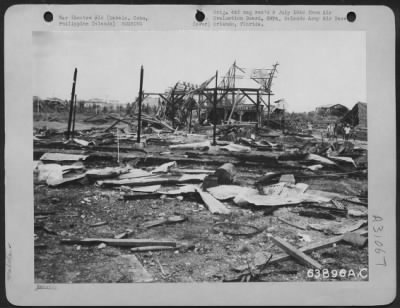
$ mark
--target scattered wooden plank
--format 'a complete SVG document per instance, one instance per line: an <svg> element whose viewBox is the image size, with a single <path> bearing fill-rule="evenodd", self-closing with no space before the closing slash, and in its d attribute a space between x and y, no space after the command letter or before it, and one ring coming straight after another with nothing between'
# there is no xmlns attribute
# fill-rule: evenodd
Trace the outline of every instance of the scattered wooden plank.
<svg viewBox="0 0 400 308"><path fill-rule="evenodd" d="M171 185L178 184L179 182L177 177L142 177L140 178L135 178L119 180L109 180L97 181L97 183L101 186L116 186L120 185L135 186L144 186L161 184L166 185Z"/></svg>
<svg viewBox="0 0 400 308"><path fill-rule="evenodd" d="M299 248L300 251L304 253L308 253L331 246L338 243L343 240L343 235L338 235L340 236L336 236L305 246ZM272 264L288 260L292 257L291 256L285 253L274 256L268 263ZM363 235L368 234L368 230L358 230L353 232L358 234Z"/></svg>
<svg viewBox="0 0 400 308"><path fill-rule="evenodd" d="M207 176L207 174L184 174L177 180L181 183L201 183Z"/></svg>
<svg viewBox="0 0 400 308"><path fill-rule="evenodd" d="M161 185L149 185L151 186L148 186L136 187L130 189L135 192L140 192L153 193L160 189L161 187Z"/></svg>
<svg viewBox="0 0 400 308"><path fill-rule="evenodd" d="M40 158L41 161L72 161L87 160L85 159L90 156L86 155L78 155L74 154L58 153L44 153Z"/></svg>
<svg viewBox="0 0 400 308"><path fill-rule="evenodd" d="M166 218L162 219L155 220L151 221L148 221L142 224L141 227L146 228L150 228L158 226L165 224L172 224L185 221L186 219L187 221L187 217L182 215L173 215L175 216L170 216Z"/></svg>
<svg viewBox="0 0 400 308"><path fill-rule="evenodd" d="M143 177L147 177L152 175L152 173L141 169L130 169L129 172L119 175L118 179L120 180L125 179L138 178Z"/></svg>
<svg viewBox="0 0 400 308"><path fill-rule="evenodd" d="M176 248L177 247L161 246L148 246L144 247L135 247L130 249L130 251L135 252L141 252L154 251L171 250L175 250Z"/></svg>
<svg viewBox="0 0 400 308"><path fill-rule="evenodd" d="M200 169L195 169L177 168L171 168L170 171L176 173L180 173L197 174L214 174L215 171L214 170Z"/></svg>
<svg viewBox="0 0 400 308"><path fill-rule="evenodd" d="M96 227L104 225L108 224L107 223L106 221L100 221L102 222L92 223L94 224L89 224L89 227Z"/></svg>
<svg viewBox="0 0 400 308"><path fill-rule="evenodd" d="M89 179L97 180L98 179L104 179L116 177L120 175L121 173L125 173L129 172L127 168L123 168L117 167L118 168L109 167L105 167L107 168L97 169L92 169L87 171L86 174Z"/></svg>
<svg viewBox="0 0 400 308"><path fill-rule="evenodd" d="M226 206L216 199L210 194L201 190L200 188L196 188L196 190L199 194L204 203L209 210L212 214L230 214L231 212L228 208L224 207Z"/></svg>
<svg viewBox="0 0 400 308"><path fill-rule="evenodd" d="M168 162L161 165L157 167L153 170L152 169L152 173L168 173L172 167L177 167L177 165L176 161L171 161L173 162Z"/></svg>
<svg viewBox="0 0 400 308"><path fill-rule="evenodd" d="M91 140L90 142L85 140L75 138L71 140L73 140L73 142L77 143L77 144L85 147L95 143L92 142Z"/></svg>
<svg viewBox="0 0 400 308"><path fill-rule="evenodd" d="M319 210L314 209L310 210L301 210L298 212L300 216L309 217L320 218L330 220L336 220L336 217L333 215L323 210Z"/></svg>
<svg viewBox="0 0 400 308"><path fill-rule="evenodd" d="M126 237L127 237L133 233L133 230L129 229L127 229L127 230L121 233L114 236L115 239L122 239Z"/></svg>
<svg viewBox="0 0 400 308"><path fill-rule="evenodd" d="M76 244L81 245L93 245L97 244L104 243L110 246L129 247L157 246L167 246L176 247L177 245L175 241L160 240L146 239L128 239L96 238L86 238L82 239L61 239L60 244L68 244L72 245Z"/></svg>
<svg viewBox="0 0 400 308"><path fill-rule="evenodd" d="M85 167L84 165L80 163L75 163L77 164L69 165L63 165L61 166L62 170L63 175L64 174L69 172L73 170L80 170L85 169Z"/></svg>
<svg viewBox="0 0 400 308"><path fill-rule="evenodd" d="M251 152L251 148L247 146L237 145L239 144L237 144L232 143L225 146L220 147L221 150L225 150L231 152L243 153L247 153Z"/></svg>
<svg viewBox="0 0 400 308"><path fill-rule="evenodd" d="M338 163L342 162L346 163L351 164L355 167L357 167L357 166L354 160L350 157L336 156L332 156L328 155L329 159L331 159L333 161L340 162Z"/></svg>
<svg viewBox="0 0 400 308"><path fill-rule="evenodd" d="M152 199L159 198L161 194L161 193L156 192L154 193L143 193L127 194L123 195L124 200L139 200Z"/></svg>
<svg viewBox="0 0 400 308"><path fill-rule="evenodd" d="M171 149L190 150L194 149L199 150L204 150L209 149L211 145L210 141L203 141L205 142L189 143L184 144L170 145L169 148Z"/></svg>
<svg viewBox="0 0 400 308"><path fill-rule="evenodd" d="M165 191L159 191L160 194L176 196L175 195L187 194L191 194L196 193L196 188L197 186L189 184L190 185L183 185L176 189Z"/></svg>
<svg viewBox="0 0 400 308"><path fill-rule="evenodd" d="M292 222L290 222L282 218L278 217L278 220L293 227L303 230L307 230L305 229L307 228L296 224Z"/></svg>
<svg viewBox="0 0 400 308"><path fill-rule="evenodd" d="M322 265L315 260L308 256L304 253L298 249L288 243L282 239L278 237L271 236L272 241L278 246L282 249L288 254L297 260L301 263L307 266L310 266L317 269L321 269Z"/></svg>
<svg viewBox="0 0 400 308"><path fill-rule="evenodd" d="M336 163L331 160L324 157L316 154L311 154L310 152L306 158L307 160L316 161L322 164L334 166L332 165L336 165Z"/></svg>

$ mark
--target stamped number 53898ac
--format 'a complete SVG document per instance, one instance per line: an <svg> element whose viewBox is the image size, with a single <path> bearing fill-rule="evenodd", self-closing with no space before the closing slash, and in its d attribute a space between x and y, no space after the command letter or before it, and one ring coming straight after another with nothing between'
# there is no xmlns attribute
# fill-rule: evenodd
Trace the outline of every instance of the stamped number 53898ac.
<svg viewBox="0 0 400 308"><path fill-rule="evenodd" d="M345 278L350 279L354 278L363 279L367 279L368 277L368 270L367 268L363 268L355 270L351 269L328 269L326 268L321 270L319 269L309 269L307 272L307 278L322 279L340 278L345 279Z"/></svg>

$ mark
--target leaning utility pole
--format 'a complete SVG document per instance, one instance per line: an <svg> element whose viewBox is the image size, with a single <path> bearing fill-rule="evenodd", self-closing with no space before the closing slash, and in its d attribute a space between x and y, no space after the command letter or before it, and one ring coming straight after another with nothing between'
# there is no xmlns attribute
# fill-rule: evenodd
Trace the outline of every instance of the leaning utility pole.
<svg viewBox="0 0 400 308"><path fill-rule="evenodd" d="M77 101L77 96L75 93L74 102L74 110L73 114L72 127L72 131L71 135L73 139L74 136L75 134L75 121L76 117Z"/></svg>
<svg viewBox="0 0 400 308"><path fill-rule="evenodd" d="M138 120L137 137L137 143L140 143L141 124L141 112L143 93L143 73L144 75L143 65L141 66L140 77L140 83L139 96L138 105L139 103L138 116Z"/></svg>
<svg viewBox="0 0 400 308"><path fill-rule="evenodd" d="M71 127L72 118L73 112L74 99L75 95L75 90L77 74L77 68L75 68L74 72L72 90L71 94L70 107L69 116L67 134L67 139L70 139Z"/></svg>
<svg viewBox="0 0 400 308"><path fill-rule="evenodd" d="M236 61L235 59L233 66L233 81L232 86L233 90L232 93L232 111L228 120L228 125L230 120L230 119L232 115L235 104L235 98L236 90L235 88L236 84L235 79L236 81Z"/></svg>
<svg viewBox="0 0 400 308"><path fill-rule="evenodd" d="M216 111L217 99L217 89L218 85L217 81L218 77L218 71L216 71L215 80L215 87L214 91L213 108L213 144L215 147L216 143L216 129L217 115Z"/></svg>
<svg viewBox="0 0 400 308"><path fill-rule="evenodd" d="M256 132L258 132L259 127L263 126L262 125L261 115L260 110L260 94L258 89L257 92L256 107L257 121L256 128Z"/></svg>

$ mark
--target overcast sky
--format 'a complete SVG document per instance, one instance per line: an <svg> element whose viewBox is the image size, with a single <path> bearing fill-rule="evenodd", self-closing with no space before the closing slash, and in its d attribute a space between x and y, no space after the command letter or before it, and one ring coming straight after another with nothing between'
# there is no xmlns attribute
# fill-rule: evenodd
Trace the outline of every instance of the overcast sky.
<svg viewBox="0 0 400 308"><path fill-rule="evenodd" d="M139 87L140 66L144 65L144 90L148 92L162 92L179 80L200 84L218 71L221 78L227 71L235 59L238 66L248 68L270 68L275 62L279 63L277 76L273 83L272 90L275 94L272 101L283 98L287 101L290 111L309 111L320 105L338 103L351 107L358 101L366 101L366 45L364 32L319 31L264 31L242 32L212 31L116 32L85 32L33 32L33 94L42 98L55 96L64 99L70 99L73 71L76 66L78 71L76 92L79 99L101 98L110 100L115 99L125 103L134 100L138 93Z"/></svg>

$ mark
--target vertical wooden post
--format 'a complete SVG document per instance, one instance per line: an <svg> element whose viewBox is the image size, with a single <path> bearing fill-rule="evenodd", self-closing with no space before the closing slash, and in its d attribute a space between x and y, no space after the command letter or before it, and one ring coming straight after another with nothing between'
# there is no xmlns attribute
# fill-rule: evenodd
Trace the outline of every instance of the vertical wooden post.
<svg viewBox="0 0 400 308"><path fill-rule="evenodd" d="M190 111L189 126L189 134L191 133L192 115L193 107L191 102L190 107Z"/></svg>
<svg viewBox="0 0 400 308"><path fill-rule="evenodd" d="M141 110L142 106L143 90L143 73L144 75L143 65L141 66L140 75L140 83L139 96L138 105L139 103L138 118L137 137L137 143L140 143L141 125Z"/></svg>
<svg viewBox="0 0 400 308"><path fill-rule="evenodd" d="M116 127L116 131L117 143L117 160L118 164L120 162L119 158L120 154L119 151L120 147L119 140L119 131L118 127Z"/></svg>
<svg viewBox="0 0 400 308"><path fill-rule="evenodd" d="M198 97L198 115L197 113L198 118L198 122L200 125L201 119L201 107L200 107L202 102L201 101L201 95L199 92Z"/></svg>
<svg viewBox="0 0 400 308"><path fill-rule="evenodd" d="M257 108L257 131L260 126L261 128L262 120L261 122L260 107L260 97L259 90L257 90L257 96L256 100L257 106L256 104Z"/></svg>
<svg viewBox="0 0 400 308"><path fill-rule="evenodd" d="M75 68L73 78L72 90L71 94L70 107L68 124L67 135L67 139L71 138L70 137L71 130L71 126L73 110L74 100L75 94L75 90L77 74L77 68Z"/></svg>
<svg viewBox="0 0 400 308"><path fill-rule="evenodd" d="M75 93L74 104L73 120L72 123L72 138L74 137L75 131L75 121L76 117L77 101L77 96Z"/></svg>
<svg viewBox="0 0 400 308"><path fill-rule="evenodd" d="M216 111L217 99L217 90L218 82L217 84L218 75L218 71L216 71L214 95L213 106L213 118L214 122L213 129L213 144L215 147L216 143L216 129L217 115Z"/></svg>
<svg viewBox="0 0 400 308"><path fill-rule="evenodd" d="M171 105L172 121L172 128L176 129L175 128L175 108L174 93L175 95L174 89L172 89L171 96Z"/></svg>
<svg viewBox="0 0 400 308"><path fill-rule="evenodd" d="M236 77L236 59L233 65L233 83L232 100L232 112L230 114L228 121L229 123L231 116L232 116L235 104L235 99L236 91L235 87L236 85L235 81Z"/></svg>
<svg viewBox="0 0 400 308"><path fill-rule="evenodd" d="M269 89L268 94L268 127L270 124L270 98L271 94Z"/></svg>

